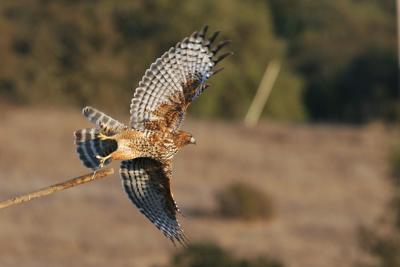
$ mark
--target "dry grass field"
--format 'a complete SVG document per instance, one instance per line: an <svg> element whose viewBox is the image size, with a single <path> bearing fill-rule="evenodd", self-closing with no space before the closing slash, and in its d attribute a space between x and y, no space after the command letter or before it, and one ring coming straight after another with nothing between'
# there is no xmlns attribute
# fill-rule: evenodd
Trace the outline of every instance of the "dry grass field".
<svg viewBox="0 0 400 267"><path fill-rule="evenodd" d="M373 224L384 212L384 208L390 196L390 189L387 177L387 152L391 140L389 132L379 125L371 125L363 127L296 125L266 122L254 129L247 129L237 123L193 121L189 119L183 127L192 132L198 141L197 146L189 146L179 153L175 159L173 187L174 194L186 217L181 220L191 241L211 240L243 256L249 257L264 254L276 257L290 267L314 267L353 266L364 257L357 244L357 228L361 225ZM81 186L32 202L0 211L0 267L107 266L158 266L167 262L171 254L178 250L166 239L136 210L124 195L118 175ZM82 165L75 154L72 131L89 126L78 111L3 108L0 117L2 123L0 133L0 198L5 198L65 180L89 172ZM230 182L239 180L245 181L272 195L277 213L272 221L244 222L224 219L212 215L215 205L214 194Z"/></svg>

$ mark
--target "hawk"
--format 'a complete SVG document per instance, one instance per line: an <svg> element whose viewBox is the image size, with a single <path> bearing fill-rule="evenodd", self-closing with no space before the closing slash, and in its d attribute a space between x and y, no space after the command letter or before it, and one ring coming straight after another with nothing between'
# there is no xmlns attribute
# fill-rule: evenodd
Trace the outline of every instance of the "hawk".
<svg viewBox="0 0 400 267"><path fill-rule="evenodd" d="M222 69L215 69L216 64L233 53L229 52L218 56L218 52L229 43L228 39L214 46L213 44L219 33L218 31L206 38L207 25L199 31L184 39L171 48L155 61L145 73L134 92L130 107L130 124L126 125L91 107L85 107L82 114L97 127L79 130L74 133L79 156L85 166L96 171L114 160L122 160L119 173L122 180L123 187L129 198L136 206L165 236L175 242L185 243L184 233L176 217L179 210L170 188L170 180L172 176L172 158L184 146L197 143L191 134L179 129L188 107L208 86L205 82Z"/></svg>

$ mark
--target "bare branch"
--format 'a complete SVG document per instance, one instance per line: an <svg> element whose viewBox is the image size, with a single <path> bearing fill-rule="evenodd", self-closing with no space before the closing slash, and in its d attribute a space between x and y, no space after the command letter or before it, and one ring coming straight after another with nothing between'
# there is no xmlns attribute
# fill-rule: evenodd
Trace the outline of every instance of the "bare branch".
<svg viewBox="0 0 400 267"><path fill-rule="evenodd" d="M101 170L94 172L96 173L91 173L60 183L46 187L33 192L11 198L0 202L0 209L6 208L11 206L33 200L34 199L49 195L53 193L61 191L75 186L93 181L110 175L114 173L114 168L108 168Z"/></svg>

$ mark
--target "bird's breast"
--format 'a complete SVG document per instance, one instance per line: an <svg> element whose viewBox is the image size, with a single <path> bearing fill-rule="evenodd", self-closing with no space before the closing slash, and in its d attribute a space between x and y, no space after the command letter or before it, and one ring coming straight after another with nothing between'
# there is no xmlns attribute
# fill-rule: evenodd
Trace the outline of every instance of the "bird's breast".
<svg viewBox="0 0 400 267"><path fill-rule="evenodd" d="M119 136L118 143L118 150L124 153L128 156L141 157L150 157L162 160L172 159L173 156L178 152L178 148L171 137L164 133L155 133L148 135L138 133L130 130L123 134Z"/></svg>

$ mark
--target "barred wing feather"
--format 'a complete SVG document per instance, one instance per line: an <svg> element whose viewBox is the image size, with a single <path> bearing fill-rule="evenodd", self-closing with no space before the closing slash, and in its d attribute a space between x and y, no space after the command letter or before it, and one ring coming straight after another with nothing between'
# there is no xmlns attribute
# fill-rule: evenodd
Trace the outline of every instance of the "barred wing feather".
<svg viewBox="0 0 400 267"><path fill-rule="evenodd" d="M176 213L178 209L170 191L170 182L169 178L171 174L170 167L170 163L163 164L156 160L149 158L137 158L132 160L122 161L120 169L120 175L122 179L124 189L130 199L136 206L163 234L174 242L175 240L185 245L185 237L182 229L176 218Z"/></svg>
<svg viewBox="0 0 400 267"><path fill-rule="evenodd" d="M92 107L88 106L84 108L83 108L82 112L85 117L91 122L94 124L104 132L110 135L112 135L120 132L127 129L127 126L102 112Z"/></svg>
<svg viewBox="0 0 400 267"><path fill-rule="evenodd" d="M214 33L210 38L206 38L207 25L199 32L194 32L191 36L184 39L173 47L154 62L146 72L135 91L130 107L131 121L131 127L137 130L143 131L156 128L167 128L172 131L177 130L184 117L187 106L207 88L206 80L222 69L214 70L216 64L231 53L226 53L220 56L216 56L220 49L230 42L228 41L223 41L216 46L211 47L219 32Z"/></svg>

